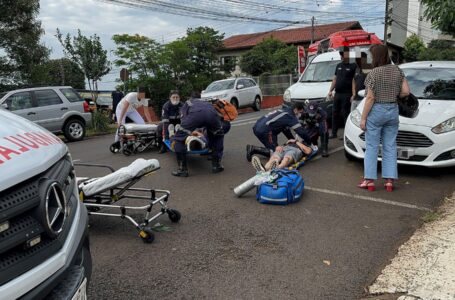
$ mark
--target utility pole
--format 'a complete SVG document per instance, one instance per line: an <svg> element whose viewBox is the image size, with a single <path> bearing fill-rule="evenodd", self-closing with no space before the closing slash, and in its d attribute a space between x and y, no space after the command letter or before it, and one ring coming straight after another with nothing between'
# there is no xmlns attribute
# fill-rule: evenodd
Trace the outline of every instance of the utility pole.
<svg viewBox="0 0 455 300"><path fill-rule="evenodd" d="M314 16L312 16L311 21L311 43L309 44L313 44L314 40L314 23L315 19Z"/></svg>
<svg viewBox="0 0 455 300"><path fill-rule="evenodd" d="M391 0L384 0L386 1L385 5L385 9L384 26L384 45L387 45L387 40L388 36L387 31L388 31L389 13L389 1Z"/></svg>

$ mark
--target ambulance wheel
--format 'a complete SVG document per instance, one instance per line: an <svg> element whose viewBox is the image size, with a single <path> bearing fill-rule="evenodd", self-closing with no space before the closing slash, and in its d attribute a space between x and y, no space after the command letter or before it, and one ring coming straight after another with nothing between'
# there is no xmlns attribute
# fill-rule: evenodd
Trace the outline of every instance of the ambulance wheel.
<svg viewBox="0 0 455 300"><path fill-rule="evenodd" d="M153 232L151 228L145 227L139 233L139 235L144 243L151 243L154 241L155 237Z"/></svg>
<svg viewBox="0 0 455 300"><path fill-rule="evenodd" d="M167 211L169 219L174 223L178 223L180 221L181 217L181 213L179 211L172 209L168 209L168 211Z"/></svg>
<svg viewBox="0 0 455 300"><path fill-rule="evenodd" d="M259 96L258 95L255 99L252 107L254 111L259 111L261 107L261 100Z"/></svg>

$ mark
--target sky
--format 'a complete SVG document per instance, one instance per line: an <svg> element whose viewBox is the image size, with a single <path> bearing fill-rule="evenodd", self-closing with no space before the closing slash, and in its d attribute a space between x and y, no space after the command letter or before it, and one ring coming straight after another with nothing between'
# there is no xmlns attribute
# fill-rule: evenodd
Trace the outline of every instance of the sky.
<svg viewBox="0 0 455 300"><path fill-rule="evenodd" d="M151 9L127 7L98 0L40 0L40 8L39 19L45 32L42 38L42 42L51 49L51 58L59 58L64 56L63 50L55 36L57 27L64 34L69 33L74 36L79 28L83 35L89 36L95 34L99 35L103 46L108 52L108 56L111 61L115 59L113 52L115 45L112 40L113 34L140 34L154 39L160 43L167 43L184 36L188 27L207 26L212 27L223 33L228 37L232 35L268 31L283 27L288 28L280 21L300 22L292 27L307 26L311 25L311 17L315 16L315 25L347 21L359 20L365 30L376 33L378 37L383 38L383 20L385 5L385 0L177 0L141 0L150 3L156 2L165 4ZM224 21L213 15L215 20L201 19L191 12L186 12L181 15L166 13L168 7L177 5L188 7L197 11L206 11L221 15L232 14L265 19L267 22L234 20ZM104 76L99 86L100 90L106 89L111 91L116 85L115 79L119 78L119 67L113 66L110 74Z"/></svg>

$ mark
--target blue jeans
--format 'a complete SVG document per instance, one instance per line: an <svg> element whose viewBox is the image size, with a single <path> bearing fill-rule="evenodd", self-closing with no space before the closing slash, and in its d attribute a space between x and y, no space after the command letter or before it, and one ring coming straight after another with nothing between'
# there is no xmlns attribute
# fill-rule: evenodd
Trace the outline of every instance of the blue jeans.
<svg viewBox="0 0 455 300"><path fill-rule="evenodd" d="M367 118L365 136L366 148L364 162L364 179L377 179L377 162L379 146L382 138L382 178L398 179L397 163L397 151L396 140L398 132L399 122L398 104L374 104Z"/></svg>

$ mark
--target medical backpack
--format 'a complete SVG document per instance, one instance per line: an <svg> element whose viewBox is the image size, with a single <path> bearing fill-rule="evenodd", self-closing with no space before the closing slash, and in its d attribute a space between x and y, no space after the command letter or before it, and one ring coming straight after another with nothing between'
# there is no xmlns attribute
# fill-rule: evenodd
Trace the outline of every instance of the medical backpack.
<svg viewBox="0 0 455 300"><path fill-rule="evenodd" d="M276 177L276 179L271 182L267 182L260 184L257 188L256 198L260 203L267 204L271 204L286 205L292 203L298 202L301 198L304 187L304 181L299 172L295 170L276 169L271 171L271 178Z"/></svg>
<svg viewBox="0 0 455 300"><path fill-rule="evenodd" d="M233 121L237 118L238 114L236 107L232 104L224 100L218 100L214 103L214 107L222 117L223 117L224 121Z"/></svg>

